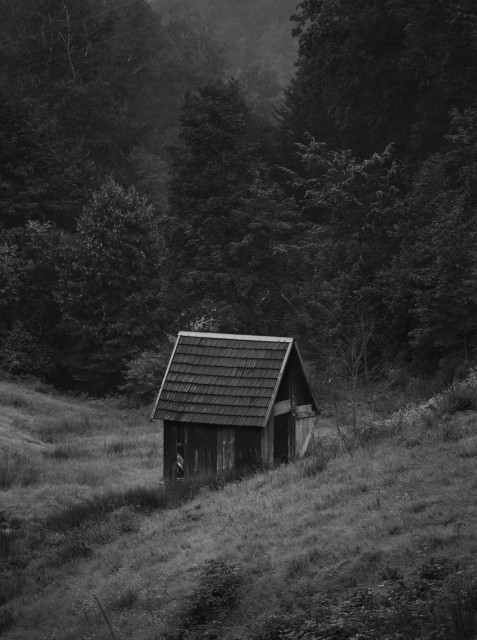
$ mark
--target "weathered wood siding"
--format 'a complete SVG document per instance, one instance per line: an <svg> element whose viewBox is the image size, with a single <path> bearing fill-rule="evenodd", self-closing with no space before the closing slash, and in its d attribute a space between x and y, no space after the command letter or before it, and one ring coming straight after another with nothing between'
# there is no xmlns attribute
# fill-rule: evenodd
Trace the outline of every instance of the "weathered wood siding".
<svg viewBox="0 0 477 640"><path fill-rule="evenodd" d="M164 421L164 479L175 480L177 476L177 455L178 433L184 433L184 478L213 476L244 467L252 467L260 463L262 456L262 434L264 430L260 428L238 428L223 426L196 424L186 424L170 421Z"/></svg>
<svg viewBox="0 0 477 640"><path fill-rule="evenodd" d="M290 434L291 413L276 416L274 419L274 437L273 442L274 460L280 463L287 462L290 458L289 440Z"/></svg>
<svg viewBox="0 0 477 640"><path fill-rule="evenodd" d="M308 386L298 356L293 350L286 367L275 399L273 424L272 429L273 435L272 439L271 459L280 462L291 459L299 455L309 430L309 423L304 424L297 416L297 407L315 403ZM267 445L263 445L262 458L270 457L270 448L265 452L265 446L271 447L267 438ZM285 429L288 435L285 441ZM284 410L289 407L288 413Z"/></svg>
<svg viewBox="0 0 477 640"><path fill-rule="evenodd" d="M296 413L296 455L300 455L302 451L304 445L310 433L314 428L316 416L316 412L309 411L311 412Z"/></svg>
<svg viewBox="0 0 477 640"><path fill-rule="evenodd" d="M273 445L274 441L274 417L273 412L267 423L266 428L262 430L261 443L261 458L264 465L272 465L274 460L274 449Z"/></svg>
<svg viewBox="0 0 477 640"><path fill-rule="evenodd" d="M217 430L217 472L218 474L230 472L235 468L235 437L236 429L234 428L219 427Z"/></svg>
<svg viewBox="0 0 477 640"><path fill-rule="evenodd" d="M177 434L175 425L167 421L164 421L164 426L163 430L164 436L164 447L163 456L164 460L163 465L163 474L165 479L176 479L176 458Z"/></svg>
<svg viewBox="0 0 477 640"><path fill-rule="evenodd" d="M242 467L252 467L260 463L261 457L261 446L262 428L236 428L235 451L235 468L239 469Z"/></svg>
<svg viewBox="0 0 477 640"><path fill-rule="evenodd" d="M298 350L291 338L277 338L187 333L180 334L156 403L154 415L164 420L164 478L177 479L177 456L183 456L183 478L212 476L229 473L235 469L290 460L301 453L311 431L316 405L304 371ZM304 407L309 407L309 416L303 415Z"/></svg>
<svg viewBox="0 0 477 640"><path fill-rule="evenodd" d="M174 480L177 476L177 448L179 431L184 434L184 478L190 478L199 476L212 476L217 474L217 427L204 425L185 424L166 420L164 424L164 478Z"/></svg>

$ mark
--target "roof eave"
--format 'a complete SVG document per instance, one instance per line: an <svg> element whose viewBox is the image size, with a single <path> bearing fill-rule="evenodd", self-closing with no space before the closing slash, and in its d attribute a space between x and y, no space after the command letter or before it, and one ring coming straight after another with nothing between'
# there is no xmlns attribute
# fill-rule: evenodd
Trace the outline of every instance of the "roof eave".
<svg viewBox="0 0 477 640"><path fill-rule="evenodd" d="M283 360L280 371L277 377L277 381L272 395L270 403L267 410L266 417L262 425L262 429L266 427L271 415L275 401L284 372L289 359L290 354L294 343L294 339L290 339L286 354Z"/></svg>
<svg viewBox="0 0 477 640"><path fill-rule="evenodd" d="M180 336L195 337L227 339L246 340L260 342L279 342L292 343L294 338L286 337L260 336L236 334L230 334L206 332L198 332L180 331L178 335Z"/></svg>
<svg viewBox="0 0 477 640"><path fill-rule="evenodd" d="M173 350L168 363L161 385L154 404L153 409L151 413L150 420L154 419L157 408L162 391L169 372L170 367L172 362L179 342L181 334L179 333L176 339Z"/></svg>

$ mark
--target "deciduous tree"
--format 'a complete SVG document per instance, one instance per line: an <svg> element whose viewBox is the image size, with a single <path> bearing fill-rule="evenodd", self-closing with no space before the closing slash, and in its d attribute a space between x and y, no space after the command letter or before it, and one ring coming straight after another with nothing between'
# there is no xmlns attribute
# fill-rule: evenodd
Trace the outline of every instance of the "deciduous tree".
<svg viewBox="0 0 477 640"><path fill-rule="evenodd" d="M93 391L109 390L120 382L127 361L151 344L160 332L162 318L159 301L158 280L160 255L158 231L156 227L153 208L132 188L127 190L109 178L85 208L78 221L76 234L65 239L58 291L58 300L62 314L62 328L69 341L67 366L74 379Z"/></svg>

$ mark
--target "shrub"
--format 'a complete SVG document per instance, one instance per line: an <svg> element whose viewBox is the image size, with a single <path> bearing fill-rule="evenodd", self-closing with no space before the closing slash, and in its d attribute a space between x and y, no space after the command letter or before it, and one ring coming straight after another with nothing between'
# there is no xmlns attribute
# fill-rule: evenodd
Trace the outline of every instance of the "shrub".
<svg viewBox="0 0 477 640"><path fill-rule="evenodd" d="M33 375L39 378L51 376L55 370L56 364L59 360L59 353L57 349L50 344L41 341L39 337L35 336L20 323L16 323L12 330L3 338L0 353L0 369L9 374L15 376Z"/></svg>
<svg viewBox="0 0 477 640"><path fill-rule="evenodd" d="M440 419L444 416L467 410L477 410L477 369L474 369L464 380L455 382L449 387L426 402L408 406L395 412L392 416L381 423L380 427L389 433L400 433L412 431L431 430L435 429ZM454 435L444 431L443 437L453 439Z"/></svg>
<svg viewBox="0 0 477 640"><path fill-rule="evenodd" d="M25 577L23 573L17 570L13 571L0 571L0 607L8 602L20 594L25 584Z"/></svg>
<svg viewBox="0 0 477 640"><path fill-rule="evenodd" d="M10 609L5 608L4 611L0 610L0 635L1 635L13 626L14 620L12 612Z"/></svg>
<svg viewBox="0 0 477 640"><path fill-rule="evenodd" d="M160 345L154 350L149 350L145 351L135 358L130 361L125 372L125 382L122 388L127 394L137 398L144 402L150 402L158 391L164 375L171 352L171 343Z"/></svg>
<svg viewBox="0 0 477 640"><path fill-rule="evenodd" d="M243 580L239 566L233 565L227 565L224 561L210 560L205 563L200 572L198 586L192 598L191 607L186 620L186 627L192 627L205 624L214 621L224 612L230 609L236 603Z"/></svg>
<svg viewBox="0 0 477 640"><path fill-rule="evenodd" d="M262 620L258 634L253 637L257 640L328 640L332 638L338 640L402 640L406 638L419 638L423 640L474 640L477 632L477 583L474 577L455 574L448 575L451 568L433 560L407 579L400 576L386 581L374 589L364 587L356 588L346 597L336 602L326 597L315 601L315 609L307 614L283 615L272 616Z"/></svg>
<svg viewBox="0 0 477 640"><path fill-rule="evenodd" d="M457 383L448 389L441 395L440 404L441 413L447 413L452 414L460 411L473 410L477 410L477 385L475 389L469 384L464 381L463 383Z"/></svg>
<svg viewBox="0 0 477 640"><path fill-rule="evenodd" d="M326 470L329 460L328 456L326 454L323 450L318 450L310 456L306 457L300 461L300 470L301 474L305 477L314 477L320 473Z"/></svg>

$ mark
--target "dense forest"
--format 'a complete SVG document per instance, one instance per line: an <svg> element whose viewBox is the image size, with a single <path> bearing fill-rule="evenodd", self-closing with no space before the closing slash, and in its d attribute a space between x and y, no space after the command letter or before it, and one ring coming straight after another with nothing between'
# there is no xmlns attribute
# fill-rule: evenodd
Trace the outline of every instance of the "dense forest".
<svg viewBox="0 0 477 640"><path fill-rule="evenodd" d="M395 368L429 375L447 362L472 361L477 349L477 8L472 0L381 0L239 0L3 0L0 6L0 370L7 374L36 376L64 387L102 394L121 389L148 394L162 372L172 336L181 329L297 336L308 360L330 379L341 366L365 376Z"/></svg>

